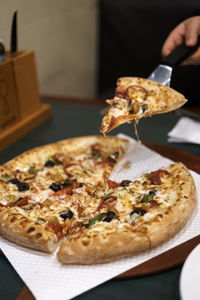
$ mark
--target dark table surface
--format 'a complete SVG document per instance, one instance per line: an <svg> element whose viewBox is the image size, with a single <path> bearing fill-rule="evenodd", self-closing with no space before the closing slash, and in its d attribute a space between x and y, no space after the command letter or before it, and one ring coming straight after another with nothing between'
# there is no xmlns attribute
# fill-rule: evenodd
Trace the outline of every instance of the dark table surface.
<svg viewBox="0 0 200 300"><path fill-rule="evenodd" d="M99 135L99 128L102 117L98 112L103 108L95 102L76 102L72 103L65 101L48 101L43 102L52 104L53 113L53 117L25 136L2 152L0 156L0 164L1 164L29 149L45 144L72 137L88 135ZM76 300L108 299L126 299L130 298L136 300L141 300L146 299L151 300L180 300L179 286L179 282L182 265L170 270L153 275L123 280L111 280L75 298ZM138 127L140 139L144 142L148 142L175 147L194 154L200 156L200 146L195 144L172 144L167 142L167 134L173 127L180 118L173 113L155 116L140 121ZM0 255L0 299L11 300L16 298L24 285L24 283L10 264L4 255ZM126 124L112 131L112 136L120 132L135 137L133 125Z"/></svg>

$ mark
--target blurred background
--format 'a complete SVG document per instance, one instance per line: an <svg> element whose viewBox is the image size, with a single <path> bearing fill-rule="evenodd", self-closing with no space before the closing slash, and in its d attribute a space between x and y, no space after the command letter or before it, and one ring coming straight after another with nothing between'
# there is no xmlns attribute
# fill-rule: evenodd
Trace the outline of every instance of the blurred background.
<svg viewBox="0 0 200 300"><path fill-rule="evenodd" d="M36 0L32 1L24 0L0 0L0 37L9 51L10 45L10 39L11 19L14 11L18 10L18 50L35 50L40 93L42 94L72 97L97 98L112 97L117 78L121 76L134 76L147 77L159 63L162 44L170 31L196 8L200 8L199 0L165 0L161 1L157 0L116 0ZM173 72L172 87L183 93L189 100L190 105L199 103L199 90L200 66L196 67L179 67Z"/></svg>

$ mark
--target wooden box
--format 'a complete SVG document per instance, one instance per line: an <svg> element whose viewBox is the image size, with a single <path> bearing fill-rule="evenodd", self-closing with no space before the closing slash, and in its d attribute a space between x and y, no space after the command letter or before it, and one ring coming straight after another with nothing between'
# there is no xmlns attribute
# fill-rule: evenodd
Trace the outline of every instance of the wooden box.
<svg viewBox="0 0 200 300"><path fill-rule="evenodd" d="M40 100L37 76L36 66L34 52L32 51L21 51L16 53L13 57L8 51L4 62L0 63L0 150L4 149L17 140L51 116L51 109L50 105L41 104Z"/></svg>

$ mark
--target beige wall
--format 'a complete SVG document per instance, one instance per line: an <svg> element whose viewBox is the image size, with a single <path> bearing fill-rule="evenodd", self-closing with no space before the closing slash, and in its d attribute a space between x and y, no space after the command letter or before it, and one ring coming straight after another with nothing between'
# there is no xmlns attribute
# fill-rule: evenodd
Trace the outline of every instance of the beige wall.
<svg viewBox="0 0 200 300"><path fill-rule="evenodd" d="M37 69L40 89L40 93L69 96L74 96L93 97L95 93L96 70L95 61L96 63L97 17L97 0L36 0L32 1L28 0L0 0L0 40L2 38L8 50L10 47L10 33L12 13L16 10L18 11L18 45L19 50L34 50L36 55Z"/></svg>

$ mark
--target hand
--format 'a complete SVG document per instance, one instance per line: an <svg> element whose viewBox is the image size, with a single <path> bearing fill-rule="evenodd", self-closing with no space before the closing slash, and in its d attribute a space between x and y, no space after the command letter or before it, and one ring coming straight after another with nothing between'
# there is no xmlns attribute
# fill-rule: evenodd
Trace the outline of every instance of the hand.
<svg viewBox="0 0 200 300"><path fill-rule="evenodd" d="M182 22L176 27L174 28L167 38L162 48L162 56L165 56L172 52L176 47L185 42L186 46L192 46L196 45L198 37L200 34L200 16L196 16L187 19ZM196 52L189 57L183 62L182 61L181 65L200 65L200 47L199 47Z"/></svg>

